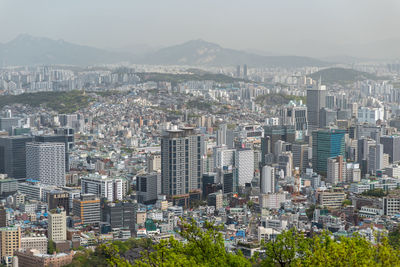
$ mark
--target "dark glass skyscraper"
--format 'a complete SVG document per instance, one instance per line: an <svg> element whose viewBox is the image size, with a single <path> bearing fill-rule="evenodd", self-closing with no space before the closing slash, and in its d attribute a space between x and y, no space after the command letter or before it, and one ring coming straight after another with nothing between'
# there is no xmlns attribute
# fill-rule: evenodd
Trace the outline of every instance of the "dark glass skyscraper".
<svg viewBox="0 0 400 267"><path fill-rule="evenodd" d="M18 179L26 179L26 143L33 141L33 137L27 136L10 136L6 137L0 137L0 173L4 173L8 175L8 177Z"/></svg>
<svg viewBox="0 0 400 267"><path fill-rule="evenodd" d="M317 172L322 174L326 174L327 170L327 159L332 157L341 156L345 157L345 135L346 131L339 129L329 129L325 130L317 130L312 133L312 159L313 169Z"/></svg>

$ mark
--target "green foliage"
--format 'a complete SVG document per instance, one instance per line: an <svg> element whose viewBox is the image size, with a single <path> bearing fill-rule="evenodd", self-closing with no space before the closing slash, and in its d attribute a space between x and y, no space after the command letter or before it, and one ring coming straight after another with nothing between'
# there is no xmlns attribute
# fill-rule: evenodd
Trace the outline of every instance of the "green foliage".
<svg viewBox="0 0 400 267"><path fill-rule="evenodd" d="M348 199L347 199L342 202L342 206L347 206L352 205L352 201Z"/></svg>
<svg viewBox="0 0 400 267"><path fill-rule="evenodd" d="M49 240L48 243L47 253L50 254L52 254L57 251L56 250L55 244L53 240Z"/></svg>
<svg viewBox="0 0 400 267"><path fill-rule="evenodd" d="M213 105L218 105L218 103L208 101L200 99L197 99L193 100L189 100L186 104L188 108L195 108L200 110L209 111Z"/></svg>
<svg viewBox="0 0 400 267"><path fill-rule="evenodd" d="M312 238L305 238L299 233L293 229L280 234L276 240L267 243L263 246L266 258L261 263L262 266L273 266L277 265L282 266L347 266L388 266L392 265L396 266L400 266L400 255L399 251L390 246L387 238L383 238L377 245L372 244L364 238L358 235L351 237L343 237L336 241L326 232L320 235L317 235Z"/></svg>
<svg viewBox="0 0 400 267"><path fill-rule="evenodd" d="M306 103L306 99L307 98L298 96L281 94L267 94L265 95L259 95L255 100L256 103L260 105L268 105L266 106L275 105L283 105L287 104L292 100L299 101L301 99L304 105Z"/></svg>
<svg viewBox="0 0 400 267"><path fill-rule="evenodd" d="M60 113L72 113L82 108L87 107L91 100L89 96L84 95L82 91L76 91L60 92L49 92L27 93L22 94L18 95L12 95L2 96L0 99L0 108L5 106L17 103L27 105L34 107L45 106L54 110Z"/></svg>
<svg viewBox="0 0 400 267"><path fill-rule="evenodd" d="M379 197L383 197L387 195L387 192L380 188L376 189L373 189L362 192L362 195L367 196Z"/></svg>
<svg viewBox="0 0 400 267"><path fill-rule="evenodd" d="M400 249L400 229L399 227L395 227L392 231L389 232L388 237L388 241L391 246L396 249Z"/></svg>
<svg viewBox="0 0 400 267"><path fill-rule="evenodd" d="M309 208L306 209L306 214L309 220L312 220L313 219L313 215L316 207L313 203Z"/></svg>
<svg viewBox="0 0 400 267"><path fill-rule="evenodd" d="M336 83L344 85L346 84L368 79L371 80L382 80L387 78L385 77L379 77L371 73L363 72L352 69L340 68L329 68L311 74L308 76L317 81L321 78L323 84L332 84Z"/></svg>

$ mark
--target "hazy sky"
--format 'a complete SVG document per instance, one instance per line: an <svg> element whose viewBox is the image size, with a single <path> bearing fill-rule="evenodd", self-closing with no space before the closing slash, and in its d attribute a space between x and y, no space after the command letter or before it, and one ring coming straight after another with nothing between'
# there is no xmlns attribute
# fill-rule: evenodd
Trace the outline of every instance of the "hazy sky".
<svg viewBox="0 0 400 267"><path fill-rule="evenodd" d="M153 46L165 46L199 38L231 48L242 49L254 49L284 54L334 54L351 52L357 45L374 43L390 39L400 39L400 0L189 0L26 0L0 0L0 42L7 42L22 33L64 40L76 43L100 47L122 47L134 44L147 44Z"/></svg>

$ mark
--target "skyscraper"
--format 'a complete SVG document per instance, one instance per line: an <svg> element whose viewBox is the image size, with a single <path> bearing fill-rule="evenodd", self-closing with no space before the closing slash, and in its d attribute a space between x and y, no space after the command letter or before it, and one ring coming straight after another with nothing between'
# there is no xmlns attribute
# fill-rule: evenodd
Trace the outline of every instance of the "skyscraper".
<svg viewBox="0 0 400 267"><path fill-rule="evenodd" d="M319 127L320 117L320 110L326 106L326 92L327 94L326 87L320 84L316 87L310 88L307 91L307 113L309 129L314 130L318 128Z"/></svg>
<svg viewBox="0 0 400 267"><path fill-rule="evenodd" d="M224 124L220 125L218 130L217 133L217 146L225 145L227 144L226 140L227 136L227 124Z"/></svg>
<svg viewBox="0 0 400 267"><path fill-rule="evenodd" d="M33 142L31 143L27 143L26 148L26 173L27 178L31 179L35 179L41 181L41 183L46 184L58 186L65 186L65 143L43 143Z"/></svg>
<svg viewBox="0 0 400 267"><path fill-rule="evenodd" d="M271 193L275 193L275 171L273 167L267 165L262 168L262 174L260 182L260 193L263 194Z"/></svg>
<svg viewBox="0 0 400 267"><path fill-rule="evenodd" d="M201 190L202 168L202 148L203 144L201 135L196 132L194 128L190 127L186 127L175 130L168 130L162 138L161 141L161 171L162 193L169 197L176 196L188 196L191 191L199 189Z"/></svg>
<svg viewBox="0 0 400 267"><path fill-rule="evenodd" d="M235 154L235 166L237 169L238 180L238 184L239 186L243 186L247 183L251 183L253 179L254 175L254 153L252 149L238 149Z"/></svg>
<svg viewBox="0 0 400 267"><path fill-rule="evenodd" d="M315 171L319 173L326 174L327 170L327 162L328 158L339 156L345 156L345 130L335 129L329 129L325 130L317 130L312 133L312 166Z"/></svg>
<svg viewBox="0 0 400 267"><path fill-rule="evenodd" d="M389 162L391 163L400 161L400 136L384 136L380 137L380 142L383 146L383 152L389 155Z"/></svg>
<svg viewBox="0 0 400 267"><path fill-rule="evenodd" d="M243 67L243 78L247 78L248 76L248 69L246 64L244 64Z"/></svg>
<svg viewBox="0 0 400 267"><path fill-rule="evenodd" d="M330 184L335 185L338 183L347 181L346 180L346 165L343 159L343 156L338 156L336 157L328 158L327 163L327 182L332 183Z"/></svg>
<svg viewBox="0 0 400 267"><path fill-rule="evenodd" d="M32 142L33 138L28 136L10 136L8 137L0 137L0 173L4 173L8 175L8 177L18 179L26 179L26 142Z"/></svg>

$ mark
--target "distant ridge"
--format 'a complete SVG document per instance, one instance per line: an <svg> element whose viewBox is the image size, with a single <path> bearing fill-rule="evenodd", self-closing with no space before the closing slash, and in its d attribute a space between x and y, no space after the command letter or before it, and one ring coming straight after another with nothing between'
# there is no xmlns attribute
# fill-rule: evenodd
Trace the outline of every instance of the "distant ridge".
<svg viewBox="0 0 400 267"><path fill-rule="evenodd" d="M216 44L199 39L197 40L192 40L181 44L163 48L141 59L141 63L152 64L181 65L186 65L221 66L232 66L246 64L250 66L279 67L292 67L315 66L327 66L329 63L316 59L307 57L295 56L263 56L242 51L224 48L217 44Z"/></svg>
<svg viewBox="0 0 400 267"><path fill-rule="evenodd" d="M375 74L359 71L353 69L343 68L329 68L327 69L323 69L308 76L314 80L318 80L321 78L322 82L328 84L332 84L337 83L341 84L352 83L357 81L368 80L383 80L387 77L380 77L375 75Z"/></svg>
<svg viewBox="0 0 400 267"><path fill-rule="evenodd" d="M21 34L14 39L6 43L0 45L0 67L4 64L9 65L25 65L48 64L59 64L85 66L94 64L109 63L115 63L123 61L128 61L130 58L123 54L119 53L111 52L101 49L86 46L78 45L61 40L54 40L42 37L36 37L25 34Z"/></svg>

